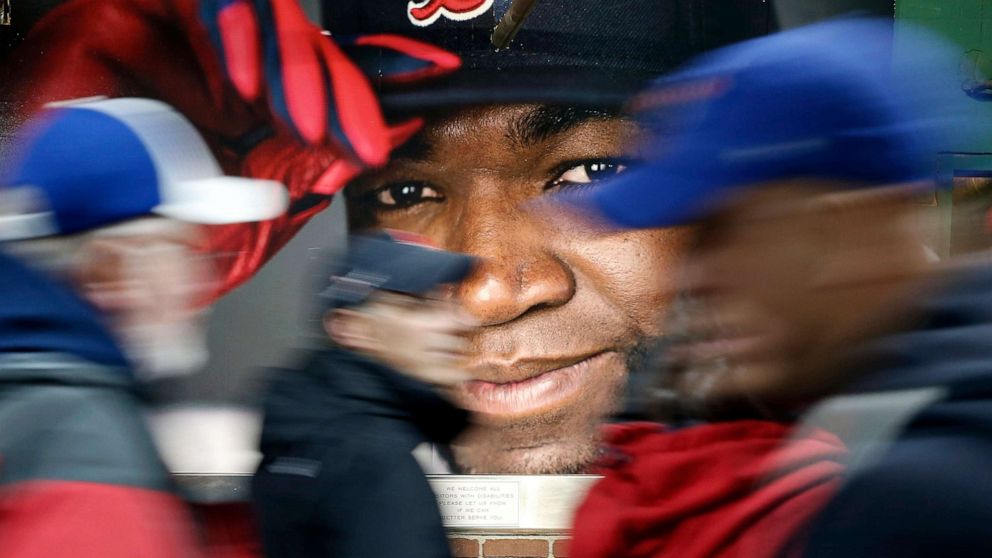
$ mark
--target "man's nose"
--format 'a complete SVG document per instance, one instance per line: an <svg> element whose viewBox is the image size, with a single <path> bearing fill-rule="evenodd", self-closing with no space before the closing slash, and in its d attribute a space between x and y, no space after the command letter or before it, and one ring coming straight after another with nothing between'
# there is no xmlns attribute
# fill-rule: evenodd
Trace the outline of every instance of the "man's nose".
<svg viewBox="0 0 992 558"><path fill-rule="evenodd" d="M548 238L550 233L524 217L524 213L517 208L507 208L513 213L511 217L492 215L479 219L462 221L460 250L478 256L481 261L469 278L461 284L458 294L464 308L484 326L497 325L511 321L535 310L560 306L568 302L575 293L575 279L570 267L554 253Z"/></svg>

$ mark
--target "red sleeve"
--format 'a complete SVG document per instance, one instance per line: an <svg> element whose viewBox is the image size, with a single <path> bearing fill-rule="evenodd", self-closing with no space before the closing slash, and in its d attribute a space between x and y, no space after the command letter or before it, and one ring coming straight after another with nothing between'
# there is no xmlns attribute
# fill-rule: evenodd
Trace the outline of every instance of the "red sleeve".
<svg viewBox="0 0 992 558"><path fill-rule="evenodd" d="M201 558L194 531L183 502L171 494L142 488L97 483L65 481L32 481L0 487L0 556L24 558L61 558L68 556L79 558Z"/></svg>

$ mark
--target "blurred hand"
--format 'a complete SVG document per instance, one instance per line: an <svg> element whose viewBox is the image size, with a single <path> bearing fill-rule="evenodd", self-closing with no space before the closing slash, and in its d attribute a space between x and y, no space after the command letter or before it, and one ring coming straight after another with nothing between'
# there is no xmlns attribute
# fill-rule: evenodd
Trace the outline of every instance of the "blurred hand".
<svg viewBox="0 0 992 558"><path fill-rule="evenodd" d="M385 363L400 372L438 387L447 387L472 379L464 366L469 347L466 335L478 323L452 301L424 299L384 292L376 294L372 301L357 309L334 310L327 321L328 332L336 342Z"/></svg>

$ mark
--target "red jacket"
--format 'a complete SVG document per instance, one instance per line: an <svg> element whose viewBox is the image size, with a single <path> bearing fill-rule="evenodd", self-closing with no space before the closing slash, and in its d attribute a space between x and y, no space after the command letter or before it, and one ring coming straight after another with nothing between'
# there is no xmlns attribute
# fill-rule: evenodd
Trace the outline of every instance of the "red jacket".
<svg viewBox="0 0 992 558"><path fill-rule="evenodd" d="M740 421L703 425L675 430L654 423L635 423L613 427L607 433L611 454L599 471L606 476L594 486L577 512L570 554L573 558L631 558L673 556L680 558L748 557L753 558L789 555L802 537L805 527L837 489L843 469L840 461L847 451L836 437L821 430L792 440L790 426L763 421Z"/></svg>

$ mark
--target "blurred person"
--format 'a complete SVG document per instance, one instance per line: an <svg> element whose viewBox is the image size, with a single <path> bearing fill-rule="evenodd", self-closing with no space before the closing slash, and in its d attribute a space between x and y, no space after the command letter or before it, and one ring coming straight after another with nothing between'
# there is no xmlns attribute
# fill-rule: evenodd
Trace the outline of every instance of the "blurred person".
<svg viewBox="0 0 992 558"><path fill-rule="evenodd" d="M175 557L200 555L198 540L143 421L143 380L196 369L202 350L199 310L217 280L209 255L198 251L202 225L270 220L286 211L286 191L280 183L225 177L191 124L167 105L150 99L121 99L75 103L47 109L20 132L0 181L0 332L0 555L9 556Z"/></svg>
<svg viewBox="0 0 992 558"><path fill-rule="evenodd" d="M263 460L253 481L252 493L260 518L266 555L275 557L312 556L384 557L389 556L432 557L451 556L435 497L412 451L423 442L448 443L467 426L468 414L451 400L451 388L468 379L462 363L466 349L464 335L472 325L445 288L470 274L473 258L416 244L420 240L401 233L382 233L368 236L352 235L346 254L334 264L321 295L321 317L325 347L306 357L302 369L281 371L274 379L267 398L261 444Z"/></svg>
<svg viewBox="0 0 992 558"><path fill-rule="evenodd" d="M264 222L211 225L196 239L200 249L212 254L218 278L204 301L221 296L252 277L308 220L328 206L334 194L361 170L383 164L391 149L409 137L421 123L413 117L385 121L370 82L350 56L371 56L385 64L375 72L376 83L396 80L411 85L443 75L461 65L457 56L408 38L384 35L356 38L346 55L336 41L307 19L296 0L221 1L211 0L69 0L45 3L52 7L0 66L0 98L13 109L3 116L9 123L34 113L47 102L89 96L140 96L166 101L191 121L227 174L274 179L286 185L290 198L289 211ZM169 466L217 467L244 463L252 458L239 450L256 445L248 429L232 422L223 410L187 412L181 426L200 424L196 434L157 437ZM259 546L256 527L240 493L224 501L197 501L196 513L211 554L252 555ZM210 444L211 451L197 454L196 440ZM220 443L212 432L234 434Z"/></svg>
<svg viewBox="0 0 992 558"><path fill-rule="evenodd" d="M729 41L768 32L770 5L748 0L714 3L692 0L607 3L591 0L542 0L533 11L510 46L497 52L489 39L508 2L481 0L461 3L351 0L324 3L324 24L336 43L370 77L383 106L392 148L416 129L397 125L426 114L421 133L387 165L342 166L338 141L301 142L291 131L347 112L351 79L341 72L338 57L327 58L336 96L315 96L293 113L278 95L294 81L266 65L260 95L247 104L239 99L253 81L224 26L254 6L271 6L277 13L289 9L287 0L194 3L190 0L73 0L50 13L24 45L23 96L32 103L66 96L137 93L170 101L194 122L231 172L279 179L289 186L293 203L287 216L271 225L226 227L210 236L211 245L239 254L230 266L229 287L248 277L346 183L351 229L390 227L421 233L443 248L478 255L485 261L461 287L466 309L482 324L474 338L470 370L477 381L460 390L460 399L486 418L455 446L453 470L475 473L563 473L584 471L600 454L598 427L616 406L629 364L660 333L656 316L672 296L669 274L687 239L683 229L624 232L608 237L584 234L581 228L553 229L519 208L521 204L552 191L581 186L623 171L640 154L631 148L643 130L622 114L621 105L644 84L697 52ZM323 101L341 109L319 118L301 118ZM458 72L454 63L422 44L433 44L463 59ZM93 34L85 22L116 21ZM356 178L368 166L379 170ZM261 34L270 39L293 34Z"/></svg>
<svg viewBox="0 0 992 558"><path fill-rule="evenodd" d="M900 27L895 38L902 51L894 59L892 22L850 20L817 25L724 49L703 57L659 84L638 101L644 118L658 133L653 161L603 187L560 199L602 225L639 228L696 223L698 231L677 281L681 297L670 313L662 383L654 388L670 416L713 419L755 416L801 420L797 440L817 426L836 432L850 448L844 481L835 497L802 511L812 520L799 543L778 549L791 556L978 556L988 553L983 528L992 518L992 488L985 470L992 453L989 435L990 333L990 272L985 265L938 268L924 244L930 232L918 198L932 192L936 153L949 141L983 127L984 115L974 112L954 80L940 71L956 54L941 41L911 27ZM576 548L584 543L581 512L576 524ZM755 523L753 537L759 541L773 532ZM909 75L915 86L892 90ZM608 498L605 488L594 488L591 497Z"/></svg>
<svg viewBox="0 0 992 558"><path fill-rule="evenodd" d="M291 197L290 210L279 218L261 223L212 226L202 240L219 256L215 264L221 274L213 296L219 296L246 281L314 215L327 207L333 195L364 169L383 165L392 149L408 138L422 122L413 117L385 121L369 79L350 58L373 58L383 63L373 77L384 84L396 81L409 85L444 75L460 66L458 57L422 42L385 34L356 38L347 51L307 18L297 0L62 0L33 26L0 75L0 95L14 110L8 119L26 118L49 102L94 96L154 98L169 104L191 121L227 173L285 183Z"/></svg>

